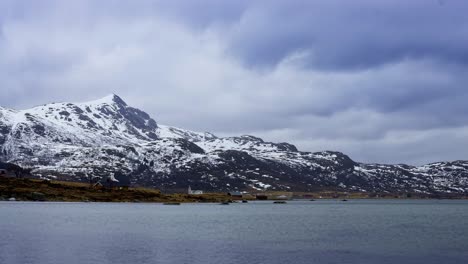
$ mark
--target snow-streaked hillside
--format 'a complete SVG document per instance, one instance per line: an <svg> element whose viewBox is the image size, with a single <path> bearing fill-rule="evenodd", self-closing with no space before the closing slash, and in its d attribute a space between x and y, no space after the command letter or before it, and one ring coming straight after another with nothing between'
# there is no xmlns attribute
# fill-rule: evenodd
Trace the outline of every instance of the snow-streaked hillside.
<svg viewBox="0 0 468 264"><path fill-rule="evenodd" d="M23 166L33 168L33 173L41 176L85 180L90 174L102 177L114 172L121 182L167 189L184 188L188 186L209 190L298 190L305 191L327 186L339 187L344 190L369 191L441 193L468 193L468 161L442 162L422 166L367 164L357 163L342 153L328 151L313 153L298 151L296 147L287 143L272 143L253 136L245 136L221 138L209 133L200 133L158 124L145 112L129 106L118 96L110 95L96 101L81 103L54 103L19 111L0 107L0 160L16 163Z"/></svg>

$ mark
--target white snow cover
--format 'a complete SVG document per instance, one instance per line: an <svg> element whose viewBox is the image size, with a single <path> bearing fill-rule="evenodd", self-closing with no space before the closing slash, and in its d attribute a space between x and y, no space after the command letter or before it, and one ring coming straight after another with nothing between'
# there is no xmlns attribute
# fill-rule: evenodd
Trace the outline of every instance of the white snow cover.
<svg viewBox="0 0 468 264"><path fill-rule="evenodd" d="M437 191L467 191L468 181L465 175L468 168L468 162L464 161L435 163L422 166L390 165L354 163L341 153L326 151L314 153L296 151L291 145L270 143L252 136L231 137L221 138L207 132L195 132L179 128L158 124L146 113L126 105L118 96L112 94L98 100L80 103L52 103L24 110L14 110L0 107L0 158L24 166L33 168L38 174L46 175L50 172L74 175L98 170L109 171L116 168L134 172L142 164L149 167L152 172L165 175L175 168L183 168L189 170L194 163L199 163L214 166L227 162L220 157L227 151L241 151L260 161L283 164L295 170L304 171L310 177L320 177L319 181L341 181L343 173L352 174L374 182L378 186L380 181L387 181L387 175L398 175L399 182L390 181L390 185L401 186L411 184L419 188L423 181L430 180ZM225 171L225 177L241 179L256 189L270 189L279 176L257 170L233 171ZM245 177L245 173L260 177L253 180ZM206 174L205 179L215 180L214 175ZM263 183L257 179L270 180Z"/></svg>

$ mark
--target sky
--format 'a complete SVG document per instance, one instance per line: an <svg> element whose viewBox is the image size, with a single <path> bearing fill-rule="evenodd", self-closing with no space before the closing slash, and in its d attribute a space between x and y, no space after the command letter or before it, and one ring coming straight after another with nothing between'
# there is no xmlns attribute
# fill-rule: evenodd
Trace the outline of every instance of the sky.
<svg viewBox="0 0 468 264"><path fill-rule="evenodd" d="M0 106L21 109L52 102L77 102L97 99L112 93L118 94L130 105L148 112L158 123L199 131L210 131L219 136L254 135L273 142L291 142L304 151L334 150L343 152L356 161L364 162L422 164L439 161L468 159L468 0L381 0L265 1L245 0L228 1L212 0L147 1L91 0L43 1L1 0L0 5Z"/></svg>

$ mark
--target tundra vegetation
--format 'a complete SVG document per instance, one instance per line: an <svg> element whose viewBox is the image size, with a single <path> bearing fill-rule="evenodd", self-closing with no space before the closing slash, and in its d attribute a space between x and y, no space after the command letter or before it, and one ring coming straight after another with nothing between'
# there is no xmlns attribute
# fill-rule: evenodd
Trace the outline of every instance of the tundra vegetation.
<svg viewBox="0 0 468 264"><path fill-rule="evenodd" d="M82 202L86 201L95 202L188 202L217 202L229 200L230 198L227 194L215 193L209 193L201 195L175 194L163 194L158 189L115 187L111 188L103 186L91 186L87 183L55 181L25 178L5 177L0 177L0 199L6 200L13 197L17 200L26 201L49 201Z"/></svg>

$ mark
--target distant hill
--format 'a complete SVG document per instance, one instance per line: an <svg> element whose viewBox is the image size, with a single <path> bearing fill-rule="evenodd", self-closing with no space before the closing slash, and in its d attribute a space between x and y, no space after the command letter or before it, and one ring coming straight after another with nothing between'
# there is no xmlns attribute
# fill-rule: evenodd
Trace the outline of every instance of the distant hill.
<svg viewBox="0 0 468 264"><path fill-rule="evenodd" d="M146 113L128 105L115 94L95 101L80 103L52 103L25 110L13 110L0 107L0 160L31 169L32 174L45 178L86 181L91 176L104 177L113 172L118 180L128 182L133 186L157 187L163 190L192 188L215 191L242 190L280 190L311 191L331 187L347 191L374 192L453 193L468 194L468 161L439 162L422 166L371 164L357 163L343 153L331 151L313 152L301 152L292 144L265 142L260 138L248 135L233 137L218 137L210 133L200 133L159 124Z"/></svg>

